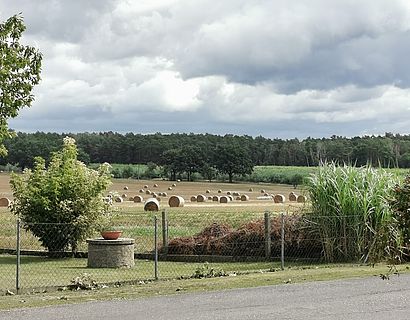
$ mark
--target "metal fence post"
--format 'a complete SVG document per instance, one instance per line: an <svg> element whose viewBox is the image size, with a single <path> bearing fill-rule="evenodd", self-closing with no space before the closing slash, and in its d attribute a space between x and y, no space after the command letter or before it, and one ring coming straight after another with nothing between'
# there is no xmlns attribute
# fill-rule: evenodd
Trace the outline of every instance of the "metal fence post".
<svg viewBox="0 0 410 320"><path fill-rule="evenodd" d="M164 254L167 254L168 252L168 223L166 210L164 209L162 212L162 246Z"/></svg>
<svg viewBox="0 0 410 320"><path fill-rule="evenodd" d="M284 270L284 260L285 242L285 224L284 213L282 210L281 215L281 270Z"/></svg>
<svg viewBox="0 0 410 320"><path fill-rule="evenodd" d="M20 266L21 262L20 251L20 223L21 223L20 219L17 219L16 228L16 234L17 232L16 241L16 292L19 293L20 287Z"/></svg>
<svg viewBox="0 0 410 320"><path fill-rule="evenodd" d="M270 259L271 253L271 224L270 213L269 211L265 211L264 217L265 237L265 257L268 261Z"/></svg>
<svg viewBox="0 0 410 320"><path fill-rule="evenodd" d="M155 280L158 280L158 219L156 215L154 218L154 276Z"/></svg>

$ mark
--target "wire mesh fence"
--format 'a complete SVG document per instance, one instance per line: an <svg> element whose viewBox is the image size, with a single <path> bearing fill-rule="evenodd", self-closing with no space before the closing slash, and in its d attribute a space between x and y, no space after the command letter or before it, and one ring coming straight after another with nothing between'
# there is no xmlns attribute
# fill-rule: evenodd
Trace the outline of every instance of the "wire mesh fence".
<svg viewBox="0 0 410 320"><path fill-rule="evenodd" d="M90 235L89 239L74 244L67 240L76 231L71 224L46 224L26 225L13 221L1 224L3 233L0 237L0 292L23 290L37 290L50 287L68 287L86 274L98 284L136 283L147 280L209 276L274 269L292 265L305 265L325 261L325 250L330 242L336 243L345 241L354 246L355 239L330 237L324 240L318 231L317 221L307 220L301 215L265 212L244 212L233 215L209 214L191 215L176 211L165 211L152 213L142 212L128 212L117 216L115 223L122 226L122 237L118 240L102 240L98 233ZM123 261L115 268L110 264L94 265L89 261L96 258L106 261ZM117 248L120 242L131 244L123 239L128 239L132 242L131 252ZM123 253L133 260L131 265L124 264ZM32 235L35 229L37 236Z"/></svg>

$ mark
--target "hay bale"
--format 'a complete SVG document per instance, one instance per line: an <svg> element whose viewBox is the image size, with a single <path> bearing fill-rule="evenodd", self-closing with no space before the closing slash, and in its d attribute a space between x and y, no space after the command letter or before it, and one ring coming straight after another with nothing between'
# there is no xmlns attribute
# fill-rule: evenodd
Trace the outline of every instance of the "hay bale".
<svg viewBox="0 0 410 320"><path fill-rule="evenodd" d="M151 194L151 191L147 189L145 192L148 196L149 195Z"/></svg>
<svg viewBox="0 0 410 320"><path fill-rule="evenodd" d="M266 192L263 188L262 190L261 188L260 193L265 194Z"/></svg>
<svg viewBox="0 0 410 320"><path fill-rule="evenodd" d="M239 201L241 200L241 196L237 196L235 199Z"/></svg>
<svg viewBox="0 0 410 320"><path fill-rule="evenodd" d="M212 197L212 200L218 202L219 202L220 198L220 197L215 195L215 196Z"/></svg>
<svg viewBox="0 0 410 320"><path fill-rule="evenodd" d="M171 192L172 188L171 186L167 188L169 189L167 190L170 190Z"/></svg>
<svg viewBox="0 0 410 320"><path fill-rule="evenodd" d="M145 192L144 189L140 189L139 192L140 193L144 193Z"/></svg>
<svg viewBox="0 0 410 320"><path fill-rule="evenodd" d="M144 189L148 189L148 185L144 185L143 187Z"/></svg>
<svg viewBox="0 0 410 320"><path fill-rule="evenodd" d="M231 195L232 194L231 191L227 191L227 195Z"/></svg>
<svg viewBox="0 0 410 320"><path fill-rule="evenodd" d="M157 198L158 197L158 193L157 195L154 191L152 194L152 197Z"/></svg>
<svg viewBox="0 0 410 320"><path fill-rule="evenodd" d="M270 196L272 195L268 193L264 193L264 196Z"/></svg>
<svg viewBox="0 0 410 320"><path fill-rule="evenodd" d="M176 187L177 186L174 182L172 185L172 187Z"/></svg>
<svg viewBox="0 0 410 320"><path fill-rule="evenodd" d="M167 193L166 192L162 192L161 196L166 197L167 195Z"/></svg>
<svg viewBox="0 0 410 320"><path fill-rule="evenodd" d="M288 201L297 201L297 197L299 197L293 192L292 191L289 195L288 199L290 200Z"/></svg>
<svg viewBox="0 0 410 320"><path fill-rule="evenodd" d="M197 198L197 202L205 202L207 199L207 197L201 194L200 194L195 198Z"/></svg>
<svg viewBox="0 0 410 320"><path fill-rule="evenodd" d="M219 188L218 193L222 193L222 190L220 189Z"/></svg>
<svg viewBox="0 0 410 320"><path fill-rule="evenodd" d="M160 207L159 202L156 198L150 198L148 199L147 199L144 205L144 210L147 211L159 211Z"/></svg>
<svg viewBox="0 0 410 320"><path fill-rule="evenodd" d="M227 203L231 201L229 197L230 196L221 196L219 202L222 203Z"/></svg>
<svg viewBox="0 0 410 320"><path fill-rule="evenodd" d="M210 192L209 188L207 191L206 189L206 193L210 193Z"/></svg>
<svg viewBox="0 0 410 320"><path fill-rule="evenodd" d="M11 205L11 201L8 198L4 197L2 198L0 198L0 207L9 207Z"/></svg>
<svg viewBox="0 0 410 320"><path fill-rule="evenodd" d="M196 202L197 201L197 197L195 196L191 196L190 201L192 202Z"/></svg>
<svg viewBox="0 0 410 320"><path fill-rule="evenodd" d="M297 202L300 203L305 203L307 201L307 197L302 195L299 195L297 198Z"/></svg>
<svg viewBox="0 0 410 320"><path fill-rule="evenodd" d="M119 196L116 196L114 199L114 201L118 203L122 203L123 202L123 198Z"/></svg>
<svg viewBox="0 0 410 320"><path fill-rule="evenodd" d="M249 201L249 196L244 194L242 196L241 194L241 199L239 200L244 201Z"/></svg>
<svg viewBox="0 0 410 320"><path fill-rule="evenodd" d="M274 197L274 202L277 203L284 203L286 199L284 195L280 194L276 194Z"/></svg>
<svg viewBox="0 0 410 320"><path fill-rule="evenodd" d="M121 198L122 197L124 199L128 198L127 197L127 194L122 194Z"/></svg>
<svg viewBox="0 0 410 320"><path fill-rule="evenodd" d="M153 186L154 188L158 188L158 184L154 184Z"/></svg>
<svg viewBox="0 0 410 320"><path fill-rule="evenodd" d="M169 198L168 203L170 207L183 207L185 203L185 199L180 196L176 196L174 195Z"/></svg>
<svg viewBox="0 0 410 320"><path fill-rule="evenodd" d="M124 186L124 190L128 190L129 189L128 186Z"/></svg>
<svg viewBox="0 0 410 320"><path fill-rule="evenodd" d="M207 199L210 201L212 201L213 197L212 196L208 196Z"/></svg>
<svg viewBox="0 0 410 320"><path fill-rule="evenodd" d="M134 203L141 203L143 201L143 197L139 195L136 195L133 199Z"/></svg>
<svg viewBox="0 0 410 320"><path fill-rule="evenodd" d="M253 188L249 188L249 192L253 192Z"/></svg>
<svg viewBox="0 0 410 320"><path fill-rule="evenodd" d="M233 192L233 196L240 196L240 193L238 192Z"/></svg>

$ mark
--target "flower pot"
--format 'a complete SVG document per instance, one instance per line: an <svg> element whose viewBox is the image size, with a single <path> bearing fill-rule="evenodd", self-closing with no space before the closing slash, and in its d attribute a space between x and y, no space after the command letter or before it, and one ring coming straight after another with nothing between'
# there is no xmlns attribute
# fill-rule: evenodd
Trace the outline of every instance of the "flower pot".
<svg viewBox="0 0 410 320"><path fill-rule="evenodd" d="M121 230L116 230L118 231L103 231L101 232L101 236L106 240L115 240L119 238L121 236L122 232Z"/></svg>

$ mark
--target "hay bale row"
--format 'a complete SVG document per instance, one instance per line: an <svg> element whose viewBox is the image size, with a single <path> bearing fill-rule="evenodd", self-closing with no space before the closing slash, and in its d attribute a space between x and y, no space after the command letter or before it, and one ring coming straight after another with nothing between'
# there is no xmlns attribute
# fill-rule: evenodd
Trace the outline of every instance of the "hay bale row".
<svg viewBox="0 0 410 320"><path fill-rule="evenodd" d="M183 207L185 203L185 201L183 197L174 195L169 198L168 203L170 207Z"/></svg>

